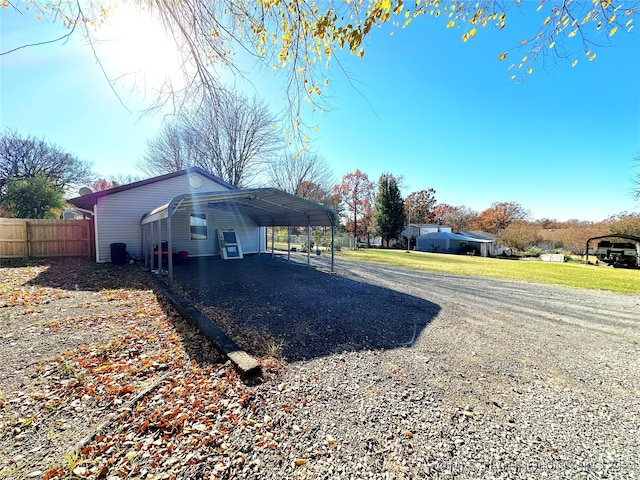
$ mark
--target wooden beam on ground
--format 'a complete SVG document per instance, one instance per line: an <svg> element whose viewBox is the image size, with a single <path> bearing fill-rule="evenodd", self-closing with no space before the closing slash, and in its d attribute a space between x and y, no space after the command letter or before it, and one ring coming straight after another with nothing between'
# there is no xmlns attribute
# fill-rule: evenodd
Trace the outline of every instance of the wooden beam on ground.
<svg viewBox="0 0 640 480"><path fill-rule="evenodd" d="M226 358L231 361L238 372L243 379L253 378L261 374L261 370L258 361L245 352L237 345L210 319L195 307L174 293L169 291L166 284L162 280L152 275L150 275L165 296L181 315L191 324L197 327L201 333L205 335Z"/></svg>

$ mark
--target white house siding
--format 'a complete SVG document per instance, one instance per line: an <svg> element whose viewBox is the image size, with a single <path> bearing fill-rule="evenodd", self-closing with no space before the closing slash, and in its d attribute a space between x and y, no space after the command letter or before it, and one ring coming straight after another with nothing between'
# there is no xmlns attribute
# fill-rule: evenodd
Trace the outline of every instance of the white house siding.
<svg viewBox="0 0 640 480"><path fill-rule="evenodd" d="M234 229L239 239L243 253L259 253L264 241L260 241L264 235L262 228L258 229L257 225L249 219L237 217L230 213L222 213L209 208L196 211L177 211L172 217L172 246L177 251L187 251L190 257L214 255L219 255L218 229ZM190 240L190 213L205 213L207 217L207 240ZM166 240L166 228L163 222L163 240Z"/></svg>
<svg viewBox="0 0 640 480"><path fill-rule="evenodd" d="M197 173L191 173L151 183L108 195L98 198L95 217L97 262L107 262L111 261L110 245L117 242L126 244L127 251L141 257L141 233L140 220L144 214L169 201L174 197L183 194L199 192L226 191L225 187ZM193 187L190 183L190 177L201 177L200 187Z"/></svg>
<svg viewBox="0 0 640 480"><path fill-rule="evenodd" d="M215 251L216 255L220 253L218 238L218 230L222 230L231 229L235 230L237 238L239 239L241 248L244 254L259 253L260 251L259 232L263 232L263 228L257 228L257 226L254 222L248 223L246 220L240 223L232 217L228 215L222 216L218 214L215 214L216 227L213 233L216 239Z"/></svg>

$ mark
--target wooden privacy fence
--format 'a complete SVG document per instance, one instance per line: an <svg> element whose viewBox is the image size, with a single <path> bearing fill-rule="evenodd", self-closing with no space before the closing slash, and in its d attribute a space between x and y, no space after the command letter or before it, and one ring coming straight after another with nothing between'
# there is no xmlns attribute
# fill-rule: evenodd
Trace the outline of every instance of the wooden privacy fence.
<svg viewBox="0 0 640 480"><path fill-rule="evenodd" d="M58 257L67 256L85 256L91 258L92 254L91 220L44 220L0 218L0 258Z"/></svg>

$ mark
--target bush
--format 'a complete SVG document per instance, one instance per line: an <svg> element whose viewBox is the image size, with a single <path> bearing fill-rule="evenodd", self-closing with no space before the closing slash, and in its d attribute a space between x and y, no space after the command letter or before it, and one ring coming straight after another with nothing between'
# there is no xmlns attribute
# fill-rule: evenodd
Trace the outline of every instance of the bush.
<svg viewBox="0 0 640 480"><path fill-rule="evenodd" d="M393 248L395 249L406 250L408 249L407 244L406 238L405 237L401 237L393 244Z"/></svg>
<svg viewBox="0 0 640 480"><path fill-rule="evenodd" d="M536 246L530 246L523 252L525 257L539 257L540 255L543 251L542 249Z"/></svg>
<svg viewBox="0 0 640 480"><path fill-rule="evenodd" d="M520 260L521 256L511 250L509 250L503 252L495 257L495 258L499 259Z"/></svg>
<svg viewBox="0 0 640 480"><path fill-rule="evenodd" d="M58 218L65 204L62 191L53 184L51 180L38 174L31 177L9 177L5 184L5 193L0 195L0 203L4 212L15 218L47 219L54 219Z"/></svg>

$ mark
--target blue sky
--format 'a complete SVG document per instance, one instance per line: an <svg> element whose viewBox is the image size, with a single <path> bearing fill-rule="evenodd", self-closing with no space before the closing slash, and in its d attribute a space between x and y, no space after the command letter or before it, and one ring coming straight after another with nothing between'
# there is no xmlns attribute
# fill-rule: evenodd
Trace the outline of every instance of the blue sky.
<svg viewBox="0 0 640 480"><path fill-rule="evenodd" d="M313 135L313 148L332 165L336 180L359 167L374 181L383 171L404 177L403 194L432 187L439 202L468 206L480 212L495 202L516 201L531 212L533 218L598 220L623 211L638 211L638 203L632 198L633 178L639 170L634 157L640 153L640 42L637 32L613 36L611 47L598 48L596 61L588 62L583 55L575 68L561 60L556 66L536 64L534 74L521 84L509 81L508 62L498 62L498 55L534 32L543 18L538 15L520 16L515 12L502 32L483 28L475 38L463 44L460 29L446 29L440 20L420 20L404 30L379 29L371 36L363 59L341 55L349 81L335 67L328 72L331 87L325 93L332 107L328 112L307 115L306 122L319 128ZM138 173L134 166L163 121L162 115L140 117L138 112L148 100L143 93L118 86L118 92L131 111L122 106L105 79L91 51L79 37L67 43L33 47L0 57L0 125L46 139L94 164L95 171L103 177ZM65 31L36 20L30 11L22 15L5 9L0 12L0 51L54 37ZM260 95L278 112L284 103L277 79L247 67L250 82L241 87L248 93ZM104 49L101 59L111 73L127 51L116 45ZM142 37L127 38L129 50ZM141 55L149 56L147 44ZM521 53L510 53L510 57L519 58Z"/></svg>

